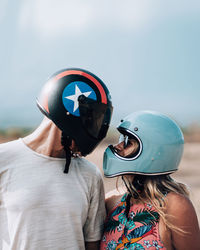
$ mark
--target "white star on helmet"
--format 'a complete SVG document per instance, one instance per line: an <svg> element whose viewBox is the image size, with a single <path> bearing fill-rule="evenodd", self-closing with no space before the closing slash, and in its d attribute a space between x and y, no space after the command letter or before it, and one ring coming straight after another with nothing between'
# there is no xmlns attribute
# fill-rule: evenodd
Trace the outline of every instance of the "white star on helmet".
<svg viewBox="0 0 200 250"><path fill-rule="evenodd" d="M78 98L80 95L85 95L83 96L87 97L93 92L91 91L85 92L81 92L81 90L77 87L79 86L75 85L75 93L74 95L63 97L70 100L74 102L74 107L73 112L75 112L78 108L79 107Z"/></svg>

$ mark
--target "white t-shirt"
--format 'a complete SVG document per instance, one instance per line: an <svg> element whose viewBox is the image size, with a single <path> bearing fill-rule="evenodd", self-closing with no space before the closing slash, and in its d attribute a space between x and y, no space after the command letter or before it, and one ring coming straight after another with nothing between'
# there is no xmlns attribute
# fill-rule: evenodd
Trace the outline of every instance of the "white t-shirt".
<svg viewBox="0 0 200 250"><path fill-rule="evenodd" d="M100 240L103 223L105 216L104 193L102 178L101 173L95 165L82 158L71 159L68 175L63 173L65 163L65 159L49 157L39 154L32 150L24 144L22 138L8 143L0 144L0 249L5 250L62 250L67 249L74 250L85 249L85 241L90 242Z"/></svg>

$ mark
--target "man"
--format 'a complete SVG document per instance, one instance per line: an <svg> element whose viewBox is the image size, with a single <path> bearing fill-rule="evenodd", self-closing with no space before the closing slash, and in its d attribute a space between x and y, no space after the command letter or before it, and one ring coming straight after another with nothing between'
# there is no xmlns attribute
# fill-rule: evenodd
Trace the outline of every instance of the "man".
<svg viewBox="0 0 200 250"><path fill-rule="evenodd" d="M91 153L94 149L106 135L112 114L112 106L109 92L105 85L98 77L87 71L73 68L63 70L53 75L44 86L37 101L38 108L46 115L40 126L30 136L0 145L0 194L1 198L0 211L1 249L24 250L44 250L82 249L93 250L98 249L105 212L103 183L101 175L96 166L81 157Z"/></svg>

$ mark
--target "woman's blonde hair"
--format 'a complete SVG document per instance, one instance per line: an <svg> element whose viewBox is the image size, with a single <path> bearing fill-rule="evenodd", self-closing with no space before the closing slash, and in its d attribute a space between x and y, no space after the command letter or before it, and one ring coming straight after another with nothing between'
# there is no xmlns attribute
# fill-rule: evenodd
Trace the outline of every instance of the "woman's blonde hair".
<svg viewBox="0 0 200 250"><path fill-rule="evenodd" d="M169 216L166 212L166 206L165 197L169 192L173 192L179 194L180 194L186 197L189 197L189 192L187 188L184 184L177 182L169 175L165 175L149 176L134 175L133 181L132 181L124 175L123 178L122 178L132 198L133 197L137 197L138 202L147 203L151 203L151 205L155 208L159 215L163 220L167 228L168 228L177 232L182 233L186 233L183 229L179 228L175 225L169 222L168 217ZM135 184L137 181L142 188L140 189L142 190L138 190ZM141 182L140 184L140 180L141 178Z"/></svg>

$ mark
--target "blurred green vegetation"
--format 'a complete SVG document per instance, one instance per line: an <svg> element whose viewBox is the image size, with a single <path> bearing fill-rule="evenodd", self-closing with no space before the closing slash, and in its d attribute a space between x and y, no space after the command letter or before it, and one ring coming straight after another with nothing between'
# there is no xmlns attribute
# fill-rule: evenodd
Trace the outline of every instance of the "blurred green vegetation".
<svg viewBox="0 0 200 250"><path fill-rule="evenodd" d="M186 142L195 142L200 143L200 125L198 123L194 123L189 126L184 128L182 128L182 130L184 135L185 141Z"/></svg>
<svg viewBox="0 0 200 250"><path fill-rule="evenodd" d="M33 128L16 128L12 127L14 128L2 129L0 129L0 142L8 141L11 140L26 136L27 135L33 131Z"/></svg>
<svg viewBox="0 0 200 250"><path fill-rule="evenodd" d="M31 133L34 129L35 128L22 128L15 127L11 128L5 129L0 129L0 143L3 142L23 137ZM193 124L187 127L183 127L181 128L183 132L185 140L185 142L195 142L200 143L200 125L198 124ZM110 128L108 131L107 136L103 141L103 143L110 144L114 144L118 142L119 134L118 130L114 127L110 127Z"/></svg>

